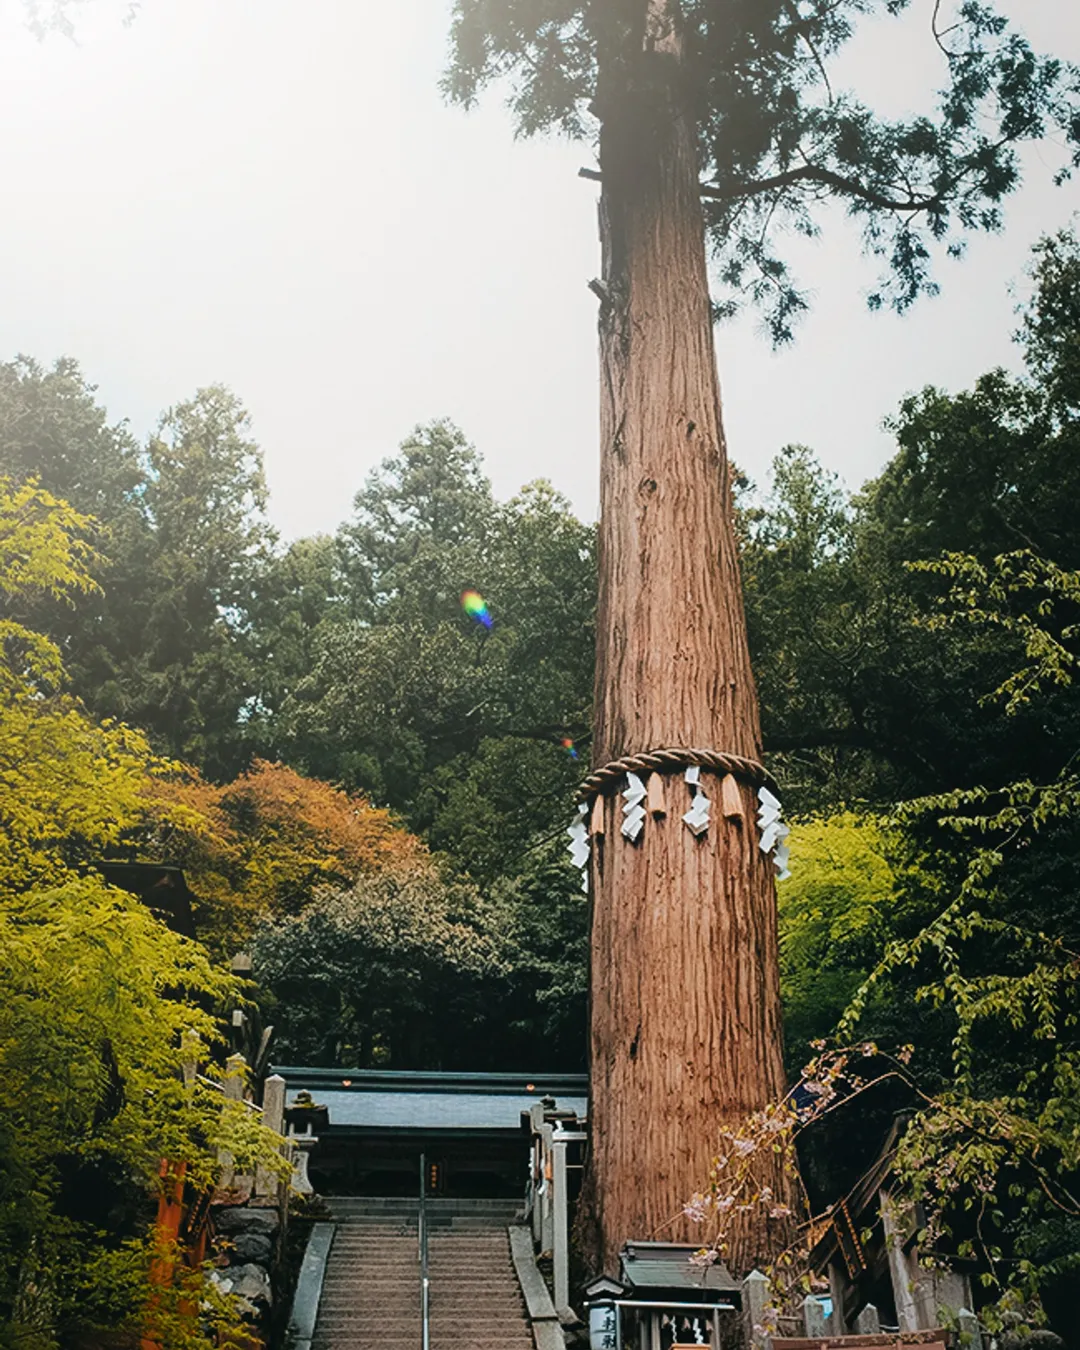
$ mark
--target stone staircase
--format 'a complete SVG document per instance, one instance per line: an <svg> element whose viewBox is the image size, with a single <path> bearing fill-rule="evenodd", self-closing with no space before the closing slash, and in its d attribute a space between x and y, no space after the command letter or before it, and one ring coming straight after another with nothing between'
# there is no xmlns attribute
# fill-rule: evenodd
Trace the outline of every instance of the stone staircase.
<svg viewBox="0 0 1080 1350"><path fill-rule="evenodd" d="M404 1199L340 1198L328 1200L336 1229L327 1265L312 1350L420 1350L420 1275L417 1251L417 1201ZM510 1255L507 1227L518 1206L512 1201L433 1199L428 1201L431 1350L533 1350L533 1339Z"/></svg>

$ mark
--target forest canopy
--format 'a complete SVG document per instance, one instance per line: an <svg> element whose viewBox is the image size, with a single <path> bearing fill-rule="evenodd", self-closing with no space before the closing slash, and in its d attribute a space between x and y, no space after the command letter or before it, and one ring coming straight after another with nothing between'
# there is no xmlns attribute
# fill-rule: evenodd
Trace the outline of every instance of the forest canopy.
<svg viewBox="0 0 1080 1350"><path fill-rule="evenodd" d="M108 417L76 362L0 365L0 736L4 773L0 914L9 961L0 1012L5 1080L56 1096L55 1114L6 1115L0 1164L19 1201L0 1208L6 1249L21 1254L40 1224L66 1252L82 1233L66 1197L81 1167L103 1168L137 1193L179 1130L196 1157L209 1157L206 1101L150 1101L136 1084L177 1068L179 1026L166 989L182 983L217 1004L242 996L222 964L238 948L252 952L263 1019L275 1023L276 1053L311 1063L404 1068L581 1069L584 1065L588 912L563 836L590 743L595 580L595 533L546 482L499 501L465 433L444 420L416 428L366 481L337 532L283 544L269 524L261 455L238 397L216 386L174 406L144 445ZM769 760L793 822L791 878L780 885L781 962L790 1072L846 1017L850 1033L910 1055L916 1121L901 1161L910 1184L958 1244L974 1240L956 1217L973 1188L998 1196L989 1244L1015 1262L1009 1279L1051 1307L1073 1272L1080 1235L1076 1196L1076 1043L1076 692L1080 535L1073 506L1080 416L1080 243L1070 232L1041 242L1032 256L1034 291L1017 335L1025 373L987 372L967 391L921 390L891 414L896 451L877 477L851 494L805 445L781 447L762 486L739 480L737 512L748 619ZM200 942L175 936L94 870L104 857L182 865L195 896ZM894 1102L867 1106L842 1152L808 1141L803 1169L812 1194L834 1193L878 1148ZM118 966L129 974L103 1022L103 982ZM0 1302L15 1316L15 1265L0 1271ZM487 623L461 604L467 590L481 595ZM115 1239L131 1241L140 1229L132 1210ZM939 1186L942 1157L956 1162L951 1187ZM209 1017L195 1027L209 1046L217 1034ZM44 1122L68 1120L63 1143Z"/></svg>

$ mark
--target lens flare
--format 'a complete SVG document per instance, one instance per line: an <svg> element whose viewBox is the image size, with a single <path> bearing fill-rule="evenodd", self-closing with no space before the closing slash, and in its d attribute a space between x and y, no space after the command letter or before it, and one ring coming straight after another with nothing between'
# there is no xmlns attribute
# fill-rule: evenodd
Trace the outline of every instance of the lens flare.
<svg viewBox="0 0 1080 1350"><path fill-rule="evenodd" d="M464 610L470 617L488 629L492 628L492 616L482 596L476 590L465 590L461 597L461 603Z"/></svg>
<svg viewBox="0 0 1080 1350"><path fill-rule="evenodd" d="M560 743L562 747L566 750L570 758L574 760L578 760L578 753L573 741L570 737L565 737Z"/></svg>

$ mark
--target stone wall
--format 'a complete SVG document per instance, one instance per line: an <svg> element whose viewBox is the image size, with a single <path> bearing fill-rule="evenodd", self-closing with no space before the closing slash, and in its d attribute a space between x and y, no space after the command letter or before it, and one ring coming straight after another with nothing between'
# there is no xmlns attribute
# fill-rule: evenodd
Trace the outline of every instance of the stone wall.
<svg viewBox="0 0 1080 1350"><path fill-rule="evenodd" d="M275 1175L261 1172L253 1178L234 1173L229 1157L222 1157L222 1177L212 1202L210 1214L211 1250L215 1270L212 1278L221 1291L238 1297L243 1315L250 1320L256 1343L269 1344L280 1271L283 1261L289 1187ZM276 1074L266 1080L263 1090L262 1118L265 1125L281 1134L284 1121L285 1081ZM238 1073L226 1078L226 1092L242 1090L243 1075Z"/></svg>
<svg viewBox="0 0 1080 1350"><path fill-rule="evenodd" d="M244 1313L260 1328L268 1326L273 1307L274 1274L278 1263L282 1233L281 1215L276 1207L249 1203L245 1205L227 1205L216 1207L212 1212L214 1262L217 1268L212 1278L223 1292L234 1294L241 1299Z"/></svg>

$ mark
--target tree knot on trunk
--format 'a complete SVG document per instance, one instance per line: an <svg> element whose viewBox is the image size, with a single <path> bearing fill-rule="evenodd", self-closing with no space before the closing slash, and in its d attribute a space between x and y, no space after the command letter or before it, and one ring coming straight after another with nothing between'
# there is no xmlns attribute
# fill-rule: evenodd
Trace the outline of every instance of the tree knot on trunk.
<svg viewBox="0 0 1080 1350"><path fill-rule="evenodd" d="M776 781L766 768L758 761L729 753L700 748L676 748L672 747L621 757L611 761L590 773L577 790L577 801L585 802L599 794L610 792L627 773L675 773L691 766L698 766L722 774L729 774L757 788L766 787L778 795L779 789Z"/></svg>

